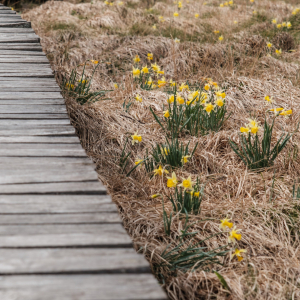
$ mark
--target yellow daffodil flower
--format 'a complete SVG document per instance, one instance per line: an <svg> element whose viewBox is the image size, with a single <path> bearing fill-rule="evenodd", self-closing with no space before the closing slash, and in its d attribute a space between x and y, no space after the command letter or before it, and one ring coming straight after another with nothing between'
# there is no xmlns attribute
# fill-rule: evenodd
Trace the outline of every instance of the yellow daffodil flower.
<svg viewBox="0 0 300 300"><path fill-rule="evenodd" d="M236 241L237 240L241 240L242 235L238 233L240 230L241 229L236 229L236 227L235 227L230 231L228 239L229 244L230 243L235 243Z"/></svg>
<svg viewBox="0 0 300 300"><path fill-rule="evenodd" d="M277 24L277 26L275 26L279 29L283 26L281 24Z"/></svg>
<svg viewBox="0 0 300 300"><path fill-rule="evenodd" d="M285 23L284 21L282 24L282 27L286 27L287 25L286 21Z"/></svg>
<svg viewBox="0 0 300 300"><path fill-rule="evenodd" d="M118 85L119 84L115 83L113 84L115 89L118 89Z"/></svg>
<svg viewBox="0 0 300 300"><path fill-rule="evenodd" d="M233 1L232 0L227 3L231 6L233 5Z"/></svg>
<svg viewBox="0 0 300 300"><path fill-rule="evenodd" d="M175 18L179 16L179 13L178 12L174 12L173 16L175 17Z"/></svg>
<svg viewBox="0 0 300 300"><path fill-rule="evenodd" d="M248 119L249 123L248 125L250 128L254 127L258 127L259 126L259 122L255 119L249 119L251 118Z"/></svg>
<svg viewBox="0 0 300 300"><path fill-rule="evenodd" d="M251 128L251 133L254 134L258 134L259 128L261 127L255 126Z"/></svg>
<svg viewBox="0 0 300 300"><path fill-rule="evenodd" d="M170 149L166 147L165 147L161 150L163 150L165 156L168 156L170 152Z"/></svg>
<svg viewBox="0 0 300 300"><path fill-rule="evenodd" d="M140 62L140 58L139 55L136 55L134 59L133 58L134 63L139 63Z"/></svg>
<svg viewBox="0 0 300 300"><path fill-rule="evenodd" d="M214 30L214 32L213 30L214 34L219 34L219 30Z"/></svg>
<svg viewBox="0 0 300 300"><path fill-rule="evenodd" d="M275 109L270 109L270 111L274 112L278 112L284 110L283 108L277 108Z"/></svg>
<svg viewBox="0 0 300 300"><path fill-rule="evenodd" d="M176 86L176 82L171 79L170 78L169 85L172 86Z"/></svg>
<svg viewBox="0 0 300 300"><path fill-rule="evenodd" d="M197 13L194 15L196 19L199 18L199 14Z"/></svg>
<svg viewBox="0 0 300 300"><path fill-rule="evenodd" d="M224 6L228 6L228 2L226 2L225 1Z"/></svg>
<svg viewBox="0 0 300 300"><path fill-rule="evenodd" d="M209 114L214 110L215 106L213 104L209 103L207 104L206 104L204 109L205 109L208 114Z"/></svg>
<svg viewBox="0 0 300 300"><path fill-rule="evenodd" d="M282 115L287 117L292 114L292 110L286 110L288 111L283 110L280 114L279 112L279 115Z"/></svg>
<svg viewBox="0 0 300 300"><path fill-rule="evenodd" d="M161 194L154 194L152 195L151 196L152 200L153 199L157 198L161 196Z"/></svg>
<svg viewBox="0 0 300 300"><path fill-rule="evenodd" d="M218 37L219 42L220 41L224 41L222 40L224 39L222 35Z"/></svg>
<svg viewBox="0 0 300 300"><path fill-rule="evenodd" d="M147 55L147 59L150 61L153 60L153 54L152 53L148 53Z"/></svg>
<svg viewBox="0 0 300 300"><path fill-rule="evenodd" d="M142 98L138 93L135 98L137 100L135 101L142 102Z"/></svg>
<svg viewBox="0 0 300 300"><path fill-rule="evenodd" d="M234 223L228 222L232 219L227 219L227 217L224 219L219 221L222 223L219 225L220 229L225 230L228 226L228 228L232 228L233 224Z"/></svg>
<svg viewBox="0 0 300 300"><path fill-rule="evenodd" d="M133 144L138 143L142 141L142 139L141 135L138 135L138 132L135 132L134 135L130 136L132 137L132 145L135 145Z"/></svg>
<svg viewBox="0 0 300 300"><path fill-rule="evenodd" d="M152 172L154 172L154 176L159 175L157 176L161 176L165 173L168 174L169 172L167 170L163 169L161 165L159 165L159 167Z"/></svg>
<svg viewBox="0 0 300 300"><path fill-rule="evenodd" d="M184 98L179 95L177 95L176 98L177 103L181 105L183 105L185 103Z"/></svg>
<svg viewBox="0 0 300 300"><path fill-rule="evenodd" d="M288 29L292 27L292 26L291 22L287 22L287 27Z"/></svg>
<svg viewBox="0 0 300 300"><path fill-rule="evenodd" d="M141 165L143 161L144 160L137 160L136 162L135 160L135 165L137 165L141 166Z"/></svg>
<svg viewBox="0 0 300 300"><path fill-rule="evenodd" d="M220 98L217 98L217 100L215 102L216 105L220 107L222 107L224 105L224 101Z"/></svg>
<svg viewBox="0 0 300 300"><path fill-rule="evenodd" d="M168 103L170 104L174 102L174 95L171 95L168 99Z"/></svg>
<svg viewBox="0 0 300 300"><path fill-rule="evenodd" d="M189 162L189 158L192 156L189 155L185 155L187 156L183 156L181 160L182 163L184 164Z"/></svg>
<svg viewBox="0 0 300 300"><path fill-rule="evenodd" d="M94 64L98 64L99 62L100 61L94 60L89 60Z"/></svg>
<svg viewBox="0 0 300 300"><path fill-rule="evenodd" d="M223 9L224 5L223 2L222 4L221 2L220 7L222 7Z"/></svg>
<svg viewBox="0 0 300 300"><path fill-rule="evenodd" d="M277 24L277 20L276 19L272 19L272 23L275 24Z"/></svg>
<svg viewBox="0 0 300 300"><path fill-rule="evenodd" d="M179 1L178 3L178 7L179 9L182 8L182 2Z"/></svg>
<svg viewBox="0 0 300 300"><path fill-rule="evenodd" d="M167 186L168 188L172 188L177 186L178 182L175 172L172 172L172 176L171 177L167 177L168 181L167 179Z"/></svg>
<svg viewBox="0 0 300 300"><path fill-rule="evenodd" d="M165 21L163 16L159 16L159 21L163 23Z"/></svg>
<svg viewBox="0 0 300 300"><path fill-rule="evenodd" d="M191 195L195 197L199 197L200 196L200 192L193 192Z"/></svg>
<svg viewBox="0 0 300 300"><path fill-rule="evenodd" d="M226 95L226 93L221 91L216 91L215 94L217 98L221 98L225 99Z"/></svg>
<svg viewBox="0 0 300 300"><path fill-rule="evenodd" d="M253 12L253 15L256 15L257 13L257 11L255 9Z"/></svg>
<svg viewBox="0 0 300 300"><path fill-rule="evenodd" d="M123 1L119 1L118 4L120 6L124 5L124 2Z"/></svg>
<svg viewBox="0 0 300 300"><path fill-rule="evenodd" d="M167 118L171 117L170 116L169 110L167 110L162 113L164 113L164 117Z"/></svg>
<svg viewBox="0 0 300 300"><path fill-rule="evenodd" d="M195 183L196 182L192 182L191 177L190 175L187 179L182 178L184 179L183 180L181 184L178 185L184 188L184 190L193 190L193 186Z"/></svg>
<svg viewBox="0 0 300 300"><path fill-rule="evenodd" d="M267 45L268 48L270 49L272 47L272 43L268 42Z"/></svg>
<svg viewBox="0 0 300 300"><path fill-rule="evenodd" d="M238 249L236 248L234 253L231 255L231 259L235 256L237 257L238 261L242 261L243 260L242 253L246 253L247 251L244 249Z"/></svg>
<svg viewBox="0 0 300 300"><path fill-rule="evenodd" d="M157 26L155 24L151 27L155 30L157 29Z"/></svg>
<svg viewBox="0 0 300 300"><path fill-rule="evenodd" d="M74 88L74 84L66 83L66 87L73 90Z"/></svg>
<svg viewBox="0 0 300 300"><path fill-rule="evenodd" d="M160 70L160 66L159 66L155 63L156 64L151 64L151 68L152 68L154 72L159 72Z"/></svg>
<svg viewBox="0 0 300 300"><path fill-rule="evenodd" d="M139 77L139 76L141 72L138 68L134 68L134 66L132 71L133 75L133 78Z"/></svg>
<svg viewBox="0 0 300 300"><path fill-rule="evenodd" d="M145 74L149 73L149 70L147 66L144 66L141 70L141 72Z"/></svg>
<svg viewBox="0 0 300 300"><path fill-rule="evenodd" d="M272 97L271 97L267 95L263 98L267 101L268 104L270 104L274 102Z"/></svg>
<svg viewBox="0 0 300 300"><path fill-rule="evenodd" d="M195 101L199 101L199 91L197 91L199 90L195 91L191 93L188 95L188 99L190 102L194 100L195 98Z"/></svg>
<svg viewBox="0 0 300 300"><path fill-rule="evenodd" d="M282 52L282 50L280 49L278 50L277 48L275 51L277 56L280 56Z"/></svg>
<svg viewBox="0 0 300 300"><path fill-rule="evenodd" d="M234 24L238 24L238 20L237 22L235 19Z"/></svg>
<svg viewBox="0 0 300 300"><path fill-rule="evenodd" d="M240 130L241 133L246 134L250 132L250 129L247 127L241 127Z"/></svg>
<svg viewBox="0 0 300 300"><path fill-rule="evenodd" d="M158 81L158 86L159 88L165 86L167 83L165 79L165 77L163 77L159 80Z"/></svg>
<svg viewBox="0 0 300 300"><path fill-rule="evenodd" d="M210 88L210 85L208 84L207 83L204 87L204 88L207 92Z"/></svg>
<svg viewBox="0 0 300 300"><path fill-rule="evenodd" d="M174 40L175 43L180 43L180 39L176 38Z"/></svg>
<svg viewBox="0 0 300 300"><path fill-rule="evenodd" d="M188 84L182 83L179 88L180 91L187 90L189 90L189 86L187 85Z"/></svg>

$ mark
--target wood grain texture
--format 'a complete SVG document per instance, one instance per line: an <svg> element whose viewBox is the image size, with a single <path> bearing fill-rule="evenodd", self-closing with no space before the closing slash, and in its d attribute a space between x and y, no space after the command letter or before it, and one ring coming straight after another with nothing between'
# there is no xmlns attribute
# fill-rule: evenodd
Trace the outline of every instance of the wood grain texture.
<svg viewBox="0 0 300 300"><path fill-rule="evenodd" d="M3 114L13 114L11 113L20 114L24 113L33 114L44 114L55 113L53 114L67 113L65 105L22 105L24 106L17 105L13 105L13 103L10 105L0 105L0 112Z"/></svg>
<svg viewBox="0 0 300 300"><path fill-rule="evenodd" d="M2 89L0 95L0 100L17 99L17 100L26 99L32 99L30 100L37 99L63 99L63 98L60 92L50 92L40 91L43 90L41 87L39 92L18 92L14 91L6 92L2 92ZM0 67L1 69L1 65L0 63Z"/></svg>
<svg viewBox="0 0 300 300"><path fill-rule="evenodd" d="M24 225L20 226L16 225L0 225L0 248L39 247L116 247L132 247L132 242L121 224L54 224L52 225Z"/></svg>
<svg viewBox="0 0 300 300"><path fill-rule="evenodd" d="M21 114L1 114L0 112L0 119L69 119L68 115L66 113L56 114Z"/></svg>
<svg viewBox="0 0 300 300"><path fill-rule="evenodd" d="M98 274L123 273L150 273L149 264L142 255L138 255L133 249L95 249L91 248L85 249L59 249L0 249L0 274L32 274L37 273L42 274L57 273L71 273L78 272L82 273L89 272L97 272Z"/></svg>
<svg viewBox="0 0 300 300"><path fill-rule="evenodd" d="M113 274L109 275L105 274L95 274L93 275L66 275L56 276L50 275L38 276L0 276L0 296L1 300L41 300L41 295L43 295L43 300L113 300L119 299L126 300L167 300L165 293L160 289L156 280L152 274Z"/></svg>
<svg viewBox="0 0 300 300"><path fill-rule="evenodd" d="M41 195L25 194L23 195L0 195L0 208L1 214L14 214L12 215L21 214L65 214L92 213L117 213L117 206L112 201L110 196L104 195Z"/></svg>

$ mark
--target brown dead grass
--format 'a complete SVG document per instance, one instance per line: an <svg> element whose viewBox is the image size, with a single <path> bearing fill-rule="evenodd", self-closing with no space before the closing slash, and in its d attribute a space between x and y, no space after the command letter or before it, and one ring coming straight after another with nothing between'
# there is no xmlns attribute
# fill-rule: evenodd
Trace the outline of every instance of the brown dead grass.
<svg viewBox="0 0 300 300"><path fill-rule="evenodd" d="M89 106L81 106L72 99L65 99L71 119L89 156L96 162L99 177L108 188L114 201L118 204L125 228L132 238L136 249L144 254L157 272L163 274L166 280L164 286L171 299L300 299L299 202L291 199L292 184L300 176L299 155L290 155L300 148L299 133L295 134L285 151L278 158L273 168L260 173L248 171L229 146L228 139L238 140L238 128L243 125L251 112L263 121L266 107L263 99L265 95L273 95L279 107L293 108L294 115L289 119L280 119L276 125L275 136L279 137L282 130L293 131L299 121L300 90L299 85L299 50L293 53L284 53L280 59L268 57L264 45L266 39L252 32L254 24L236 29L232 22L235 18L241 24L250 20L253 8L237 0L238 6L235 10L228 8L221 9L212 5L203 6L201 2L184 3L185 8L179 19L171 24L186 34L206 34L208 43L184 40L178 45L169 38L154 34L145 36L128 36L129 30L134 23L149 23L149 15L140 8L134 9L122 7L107 8L102 2L75 4L64 2L49 2L24 14L24 18L31 20L34 28L41 37L43 47L60 79L61 74L70 74L71 69L88 59L99 59L100 65L93 83L93 89L110 89L116 81L122 88L109 93L111 100L101 101ZM150 178L141 167L129 177L120 173L118 162L127 136L138 130L144 141L137 146L128 145L126 151L132 151L131 165L145 154L146 149L164 140L164 134L153 118L148 108L152 107L158 114L162 114L162 104L166 99L166 94L159 90L145 91L136 87L129 75L133 58L137 53L146 64L147 52L152 52L156 61L163 66L167 77L180 81L199 80L204 76L213 78L226 88L228 108L232 115L220 132L201 137L182 137L184 143L190 141L191 147L200 142L191 163L176 172L178 177L199 176L205 187L205 195L200 216L190 215L191 230L198 231L197 241L219 231L219 220L228 214L244 235L238 247L247 249L247 258L240 263L227 257L223 260L224 266L217 269L226 280L232 291L228 293L213 273L201 271L178 273L176 278L171 276L167 268L158 268L163 250L170 242L174 243L185 223L178 215L173 220L171 237L164 235L161 200L148 197L155 193L168 193L164 178ZM254 8L267 11L273 17L285 19L290 13L290 5L283 2L263 1ZM164 10L165 23L160 25L162 30L167 28L174 8L173 4L157 2L153 8L157 10ZM128 113L122 109L123 101L137 94L142 96L143 104L135 103ZM227 234L206 241L206 246L211 249L226 243ZM224 32L225 43L215 43L216 37L208 30L206 25ZM191 17L196 10L202 15L212 16L194 21ZM67 28L54 30L54 24L68 24ZM171 211L171 204L166 202L166 210ZM213 220L200 221L209 218Z"/></svg>

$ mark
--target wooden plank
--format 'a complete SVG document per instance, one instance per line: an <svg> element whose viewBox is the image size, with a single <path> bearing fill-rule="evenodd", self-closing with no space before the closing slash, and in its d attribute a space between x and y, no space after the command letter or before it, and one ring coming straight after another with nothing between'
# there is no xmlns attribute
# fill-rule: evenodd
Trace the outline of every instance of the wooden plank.
<svg viewBox="0 0 300 300"><path fill-rule="evenodd" d="M49 183L29 184L18 184L2 185L0 191L0 195L6 195L29 194L53 194L57 195L57 194L92 195L101 195L106 194L106 188L98 181L87 181L83 182L61 182L55 183L47 182Z"/></svg>
<svg viewBox="0 0 300 300"><path fill-rule="evenodd" d="M61 113L63 114L1 114L0 112L0 119L21 119L19 120L28 119L69 119L68 115L65 113L66 114ZM0 107L1 109L1 105Z"/></svg>
<svg viewBox="0 0 300 300"><path fill-rule="evenodd" d="M32 274L36 273L41 274L53 273L57 274L64 273L72 273L77 272L81 273L90 272L97 272L97 274L122 273L150 273L149 264L141 254L139 255L132 249L73 249L59 249L0 249L0 274Z"/></svg>
<svg viewBox="0 0 300 300"><path fill-rule="evenodd" d="M6 100L0 99L0 105L7 105L11 104L16 105L63 105L64 103L64 99L24 99L20 100L10 99ZM2 92L2 87L1 90Z"/></svg>
<svg viewBox="0 0 300 300"><path fill-rule="evenodd" d="M17 156L22 157L26 156L39 157L49 157L47 156L54 157L87 157L86 153L79 143L77 144L47 144L19 143L17 147L15 143L11 144L5 143L7 144L0 144L0 156L11 157ZM1 209L0 212L1 214Z"/></svg>
<svg viewBox="0 0 300 300"><path fill-rule="evenodd" d="M39 43L40 41L40 39L39 38L31 37L25 37L20 36L10 37L1 37L0 35L0 43L33 43ZM0 23L1 25L1 20Z"/></svg>
<svg viewBox="0 0 300 300"><path fill-rule="evenodd" d="M63 99L63 98L60 92L45 92L41 91L37 92L17 92L13 91L9 92L2 92L2 89L0 95L0 100L17 99L17 100L26 99L32 99L30 100L37 99ZM0 67L1 69L1 65L0 63ZM43 90L43 88L40 89Z"/></svg>
<svg viewBox="0 0 300 300"><path fill-rule="evenodd" d="M106 224L56 224L54 225L41 225L37 226L33 225L25 225L21 226L15 225L0 225L0 248L39 247L96 247L132 247L132 242L121 224L110 224L109 226Z"/></svg>
<svg viewBox="0 0 300 300"><path fill-rule="evenodd" d="M159 288L156 280L152 274L113 274L109 275L105 274L93 274L91 275L63 275L59 276L51 275L38 275L27 276L23 275L13 276L0 276L0 296L1 300L41 300L41 294L43 300L114 300L118 299L127 300L167 300L165 293Z"/></svg>
<svg viewBox="0 0 300 300"><path fill-rule="evenodd" d="M42 120L34 120L36 119L30 120L13 120L9 119L7 120L0 120L0 128L4 128L8 130L9 130L10 127L18 128L16 127L21 126L25 128L39 126L49 126L49 128L53 125L60 125L64 126L69 125L70 128L70 120L68 119L60 119L46 120L48 119ZM1 109L1 104L0 107Z"/></svg>
<svg viewBox="0 0 300 300"><path fill-rule="evenodd" d="M58 113L56 114L63 113L67 113L65 105L28 105L24 106L16 105L0 105L0 112L3 114L13 114L11 113L20 114L27 114L25 113L34 114L43 114L43 113L47 114L52 113Z"/></svg>
<svg viewBox="0 0 300 300"><path fill-rule="evenodd" d="M9 87L4 87L0 86L1 92L8 92L12 90L12 88L14 92L38 92L42 89L45 92L60 92L61 90L58 86L54 87L40 87L42 86L34 87L13 87L15 88Z"/></svg>
<svg viewBox="0 0 300 300"><path fill-rule="evenodd" d="M0 16L8 14L8 15L12 15L16 14L16 12L11 10L1 10L0 8Z"/></svg>
<svg viewBox="0 0 300 300"><path fill-rule="evenodd" d="M11 33L15 34L22 33L35 33L35 31L31 28L7 28L1 27L0 29L0 33Z"/></svg>
<svg viewBox="0 0 300 300"><path fill-rule="evenodd" d="M112 201L110 196L104 195L31 195L0 195L0 210L2 214L62 214L95 213L114 213L118 212L116 205Z"/></svg>
<svg viewBox="0 0 300 300"><path fill-rule="evenodd" d="M114 224L121 223L120 217L118 213L114 212L114 213L108 212L110 213L80 213L74 214L70 213L66 214L8 214L0 214L0 225L33 225L66 224ZM1 271L1 265L0 268Z"/></svg>
<svg viewBox="0 0 300 300"><path fill-rule="evenodd" d="M28 51L37 51L42 52L42 47L39 45L32 43L33 44L27 43L8 43L4 44L0 44L0 50L14 50L23 51L21 50Z"/></svg>
<svg viewBox="0 0 300 300"><path fill-rule="evenodd" d="M25 22L21 22L5 23L0 23L0 27L4 27L17 28L31 28L31 23L29 22L23 21Z"/></svg>
<svg viewBox="0 0 300 300"><path fill-rule="evenodd" d="M21 127L6 129L0 129L0 136L28 136L35 135L39 136L48 135L54 135L52 136L59 135L74 135L75 133L75 129L70 127L72 126L54 125L46 126L41 125L39 126L30 127L22 128Z"/></svg>
<svg viewBox="0 0 300 300"><path fill-rule="evenodd" d="M41 56L46 56L44 52L35 51L31 51L15 50L1 50L0 54L2 55L0 56L21 56L22 54L22 53L27 56L36 56L34 57Z"/></svg>
<svg viewBox="0 0 300 300"><path fill-rule="evenodd" d="M14 77L9 77L7 78L2 76L2 78L0 75L0 84L3 80L3 84L11 84L15 86L36 86L36 78L32 78ZM57 86L57 83L55 79L53 78L46 79L44 78L39 78L38 80L42 87L43 86Z"/></svg>
<svg viewBox="0 0 300 300"><path fill-rule="evenodd" d="M58 144L56 143L63 144L78 143L79 141L78 137L74 135L75 136L4 136L0 137L0 143L47 143L47 144L51 143Z"/></svg>
<svg viewBox="0 0 300 300"><path fill-rule="evenodd" d="M0 63L10 63L14 64L17 63L24 63L45 64L49 64L49 62L46 57L47 56L16 56L0 55ZM0 41L1 43L1 39Z"/></svg>
<svg viewBox="0 0 300 300"><path fill-rule="evenodd" d="M17 14L4 14L0 16L0 21L3 20L9 19L13 20L17 19L25 21L21 18L21 16ZM13 12L12 10L11 12Z"/></svg>
<svg viewBox="0 0 300 300"><path fill-rule="evenodd" d="M26 73L22 71L21 73L15 72L16 73L10 72L12 73L6 73L5 71L1 71L0 69L0 76L2 76L6 75L8 77L24 77L41 78L54 78L54 76L52 72L47 71L38 71L31 73Z"/></svg>
<svg viewBox="0 0 300 300"><path fill-rule="evenodd" d="M18 65L14 64L6 63L0 63L0 71L9 73L18 71L21 72L25 72L44 71L52 71L52 70L49 65L41 64L35 64L29 63L23 64L25 63L19 63Z"/></svg>

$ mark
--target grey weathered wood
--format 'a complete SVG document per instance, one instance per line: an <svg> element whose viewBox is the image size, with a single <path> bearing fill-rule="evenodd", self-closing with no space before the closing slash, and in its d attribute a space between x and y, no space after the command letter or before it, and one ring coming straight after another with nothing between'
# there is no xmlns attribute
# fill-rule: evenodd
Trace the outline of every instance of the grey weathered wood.
<svg viewBox="0 0 300 300"><path fill-rule="evenodd" d="M6 77L0 76L0 84L3 80L3 84L9 83L7 84L12 84L18 87L19 86L36 86L37 80L36 78L32 78L14 77ZM39 78L38 81L41 86L57 86L57 83L55 79L53 78L46 78L48 79L43 78Z"/></svg>
<svg viewBox="0 0 300 300"><path fill-rule="evenodd" d="M86 157L86 153L78 142L78 144L47 144L19 143L16 147L15 143L11 144L5 143L7 144L0 144L0 156L11 157L20 157L24 156L43 157L53 156L54 157ZM1 209L0 212L1 214Z"/></svg>
<svg viewBox="0 0 300 300"><path fill-rule="evenodd" d="M33 127L41 125L44 126L59 125L70 125L70 120L68 119L54 119L46 120L48 119L40 120L34 120L36 119L28 120L13 120L7 119L9 120L0 120L0 129L3 128L7 128L11 127L13 130L13 128L17 128L18 126L26 128L29 127ZM1 108L1 104L0 106Z"/></svg>
<svg viewBox="0 0 300 300"><path fill-rule="evenodd" d="M82 275L48 276L42 275L38 276L0 276L0 296L1 300L41 300L41 295L43 295L43 300L113 300L119 299L126 300L166 300L165 292L158 288L158 283L152 274L114 274L108 275L95 274L93 275Z"/></svg>
<svg viewBox="0 0 300 300"><path fill-rule="evenodd" d="M45 143L50 144L48 143L61 144L68 144L72 143L73 144L77 144L78 142L78 137L76 136L4 136L0 137L0 143Z"/></svg>
<svg viewBox="0 0 300 300"><path fill-rule="evenodd" d="M24 99L32 99L30 100L37 99L63 99L63 98L60 92L45 92L41 91L37 92L17 92L13 91L7 92L2 92L2 89L0 95L0 100L17 99L19 100ZM0 67L1 69L1 65L0 63Z"/></svg>
<svg viewBox="0 0 300 300"><path fill-rule="evenodd" d="M25 22L20 22L4 23L0 23L0 27L4 27L17 28L31 28L31 23L29 22L23 21Z"/></svg>
<svg viewBox="0 0 300 300"><path fill-rule="evenodd" d="M4 249L0 249L0 274L17 274L52 273L97 272L98 274L117 273L149 273L150 269L148 263L141 254L139 255L132 249L95 249L92 248L88 249Z"/></svg>
<svg viewBox="0 0 300 300"><path fill-rule="evenodd" d="M21 16L17 14L4 14L0 16L0 21L4 20L9 19L15 20L16 19L25 21L21 18ZM12 10L11 12L13 12Z"/></svg>
<svg viewBox="0 0 300 300"><path fill-rule="evenodd" d="M5 72L6 71L7 73L11 72L15 72L19 70L21 72L25 72L44 71L52 71L52 70L49 65L41 64L35 64L29 63L23 64L25 63L19 63L18 65L9 63L0 63L0 70L1 72Z"/></svg>
<svg viewBox="0 0 300 300"><path fill-rule="evenodd" d="M13 63L11 64L18 63L26 63L43 64L47 64L49 63L46 57L44 56L37 56L39 57L33 56L16 56L0 55L0 63ZM0 41L1 43L1 38ZM0 53L1 55L1 51Z"/></svg>
<svg viewBox="0 0 300 300"><path fill-rule="evenodd" d="M18 184L2 185L0 191L0 195L6 195L27 194L65 194L72 195L70 194L78 195L82 194L83 195L101 195L106 194L106 188L98 181L72 182L64 182L31 184Z"/></svg>
<svg viewBox="0 0 300 300"><path fill-rule="evenodd" d="M23 33L35 33L35 31L31 28L9 28L1 27L0 29L0 33L6 33L6 34L10 33L14 34Z"/></svg>
<svg viewBox="0 0 300 300"><path fill-rule="evenodd" d="M33 37L29 37L23 36L25 37L20 36L10 37L12 38L6 37L1 37L0 35L0 43L32 43L36 43L40 42L40 39L38 38ZM1 25L1 21L0 23Z"/></svg>
<svg viewBox="0 0 300 300"><path fill-rule="evenodd" d="M10 114L14 113L18 114L25 113L33 114L37 113L39 114L46 113L44 114L53 113L58 113L56 114L62 113L66 113L66 109L65 105L26 105L22 106L18 105L12 105L0 105L0 112L3 114Z"/></svg>
<svg viewBox="0 0 300 300"><path fill-rule="evenodd" d="M12 215L21 214L62 214L95 213L115 213L118 211L116 206L112 201L110 197L106 195L38 195L27 194L23 195L0 195L0 212L3 214L14 214Z"/></svg>
<svg viewBox="0 0 300 300"><path fill-rule="evenodd" d="M15 72L5 73L5 71L1 71L0 69L0 76L4 76L5 75L8 77L20 77L20 76L24 77L41 78L53 78L54 76L52 72L48 71L38 71L30 73L24 72L23 71L18 73L19 72Z"/></svg>
<svg viewBox="0 0 300 300"><path fill-rule="evenodd" d="M14 87L13 91L16 92L38 92L42 90L45 92L60 92L60 88L57 86L55 87ZM4 87L0 86L1 92L8 92L12 90L12 87Z"/></svg>
<svg viewBox="0 0 300 300"><path fill-rule="evenodd" d="M44 52L34 51L15 50L14 50L0 50L1 56L21 56L22 54L22 53L26 56L46 56Z"/></svg>
<svg viewBox="0 0 300 300"><path fill-rule="evenodd" d="M0 225L33 225L66 224L102 224L121 223L120 217L118 213L110 213L79 213L75 214L70 213L66 214L0 214Z"/></svg>
<svg viewBox="0 0 300 300"><path fill-rule="evenodd" d="M0 127L0 136L28 136L35 135L39 136L46 135L50 136L61 135L73 135L75 134L75 130L69 126L57 125L52 125L48 126L44 125L39 125L41 126L37 126L22 128L21 126L16 128L12 128L2 129Z"/></svg>
<svg viewBox="0 0 300 300"><path fill-rule="evenodd" d="M0 112L0 119L69 119L68 115L65 113L64 115L63 113L59 114L53 114L55 113L49 114L1 114ZM75 141L78 143L78 140Z"/></svg>
<svg viewBox="0 0 300 300"><path fill-rule="evenodd" d="M33 44L27 43L5 43L7 44L2 43L1 45L0 43L0 50L15 50L22 51L20 50L29 51L37 51L42 52L42 48L40 45L32 43Z"/></svg>
<svg viewBox="0 0 300 300"><path fill-rule="evenodd" d="M1 10L0 8L0 14L1 16L7 14L12 15L16 14L16 12L11 10Z"/></svg>
<svg viewBox="0 0 300 300"><path fill-rule="evenodd" d="M54 225L41 225L37 226L33 225L25 225L21 226L15 225L0 225L0 248L31 247L83 247L91 246L104 247L132 247L132 242L121 224L110 224L109 226L105 224L56 224Z"/></svg>
<svg viewBox="0 0 300 300"><path fill-rule="evenodd" d="M0 105L7 105L11 104L18 105L63 105L64 103L64 99L25 99L27 98L19 100L14 99L10 99L6 100L0 99ZM1 90L2 92L2 87Z"/></svg>

